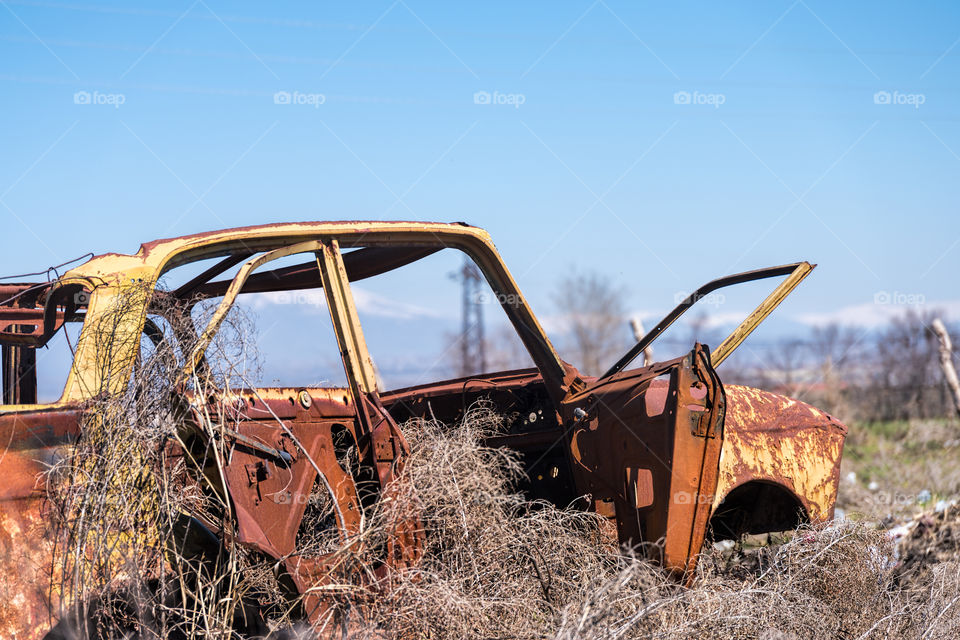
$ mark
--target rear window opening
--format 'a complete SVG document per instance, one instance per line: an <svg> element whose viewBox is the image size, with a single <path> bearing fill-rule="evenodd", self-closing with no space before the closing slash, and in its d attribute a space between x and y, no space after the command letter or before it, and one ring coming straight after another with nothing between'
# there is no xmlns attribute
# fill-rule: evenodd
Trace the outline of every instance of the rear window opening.
<svg viewBox="0 0 960 640"><path fill-rule="evenodd" d="M70 370L84 318L84 311L89 301L89 292L77 286L54 287L54 283L0 284L0 369L2 373L2 405L41 404L55 402L62 396Z"/></svg>

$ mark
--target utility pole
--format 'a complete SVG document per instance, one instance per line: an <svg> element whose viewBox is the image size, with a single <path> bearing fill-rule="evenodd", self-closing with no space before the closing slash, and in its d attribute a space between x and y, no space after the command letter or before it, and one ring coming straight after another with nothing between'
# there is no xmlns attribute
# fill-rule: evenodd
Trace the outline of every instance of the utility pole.
<svg viewBox="0 0 960 640"><path fill-rule="evenodd" d="M460 348L461 354L458 375L462 377L485 372L487 367L484 330L483 305L481 290L483 278L479 270L468 256L464 256L463 268L450 276L460 281L462 298Z"/></svg>

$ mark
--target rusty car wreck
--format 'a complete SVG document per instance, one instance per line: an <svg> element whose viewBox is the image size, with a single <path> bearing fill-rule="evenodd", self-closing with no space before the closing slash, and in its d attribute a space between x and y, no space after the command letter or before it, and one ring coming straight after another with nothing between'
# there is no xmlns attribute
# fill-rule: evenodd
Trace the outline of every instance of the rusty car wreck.
<svg viewBox="0 0 960 640"><path fill-rule="evenodd" d="M302 558L296 545L305 509L303 497L321 477L336 502L337 526L346 540L358 532L365 508L388 493L409 450L399 425L412 418L430 416L452 425L469 405L483 399L505 414L540 417L516 420L487 444L516 451L526 474L523 492L564 507L575 503L612 519L621 544L638 548L682 580L691 580L704 540L789 529L832 518L846 428L830 415L801 402L758 389L723 384L715 369L814 267L805 262L724 277L696 290L600 378L586 377L557 354L485 231L462 223L372 222L308 222L231 229L147 243L134 255L99 255L47 282L0 283L0 338L3 372L3 403L0 407L0 571L6 605L0 608L0 637L41 639L70 605L51 593L51 568L55 547L46 500L46 470L51 460L81 434L84 413L95 396L123 393L136 359L132 340L111 347L109 365L103 367L96 321L134 286L151 291L113 323L126 335L151 336L160 299L220 300L183 366L185 379L202 366L203 350L240 293L322 290L332 321L348 385L341 387L276 387L232 392L233 422L225 437L237 450L224 464L223 499L231 505L232 523L202 522L209 536L231 531L237 541L275 560L303 600L303 617L313 620L324 605L321 587L330 573L323 557ZM476 263L536 367L387 390L380 389L351 291L351 283L392 271L441 250L460 250ZM683 357L632 368L630 363L699 298L721 287L776 276L784 280L716 350L695 343ZM69 321L83 326L63 393L54 403L37 403L37 351ZM383 563L375 575L416 563L420 550L415 512L383 550ZM177 266L212 259L215 263L172 292L157 286L165 272ZM347 470L337 461L335 440L346 435L357 449L359 465ZM279 268L269 263L300 254L304 262ZM191 397L193 411L210 399ZM284 500L262 499L283 492ZM239 265L232 278L220 277Z"/></svg>

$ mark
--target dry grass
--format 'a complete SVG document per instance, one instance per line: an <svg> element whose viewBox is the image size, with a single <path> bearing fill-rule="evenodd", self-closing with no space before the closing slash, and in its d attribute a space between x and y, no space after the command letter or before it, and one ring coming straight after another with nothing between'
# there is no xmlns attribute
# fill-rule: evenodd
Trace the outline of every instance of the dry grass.
<svg viewBox="0 0 960 640"><path fill-rule="evenodd" d="M533 503L510 491L514 480L522 473L515 459L504 450L483 448L478 441L499 428L499 419L487 409L471 411L461 424L448 427L435 422L415 421L404 426L412 452L404 470L402 494L383 511L384 520L411 507L418 508L426 534L425 553L419 565L399 577L385 605L374 610L368 624L397 634L410 633L412 637L541 637L562 618L565 606L599 585L595 577L614 573L622 562L605 528L607 523L596 515L573 510L562 511L544 503Z"/></svg>
<svg viewBox="0 0 960 640"><path fill-rule="evenodd" d="M896 562L894 544L883 531L850 522L800 530L784 545L757 551L707 552L701 561L696 588L686 589L667 579L660 570L617 549L606 523L595 515L529 502L509 491L517 470L516 461L504 451L486 449L478 444L481 435L497 428L496 417L483 409L469 414L462 424L450 428L429 421L406 425L413 452L405 474L406 493L420 503L430 544L420 566L400 578L365 622L366 635L391 637L484 638L954 638L960 630L960 563L939 559L906 579Z"/></svg>
<svg viewBox="0 0 960 640"><path fill-rule="evenodd" d="M304 549L339 554L347 568L324 635L378 638L581 638L598 639L641 638L955 638L960 634L960 557L943 539L960 533L945 517L917 534L917 544L934 542L935 552L914 553L912 563L899 562L895 546L883 531L850 521L801 530L783 545L758 550L708 551L701 560L696 588L684 589L653 566L618 549L608 522L596 515L526 500L512 490L521 468L511 453L482 446L483 437L501 429L499 418L487 407L475 407L458 425L416 420L403 426L412 452L391 495L368 514L361 534L345 544L330 535L331 504L322 490L311 498L310 518L316 530L299 541ZM80 444L50 472L60 526L60 563L54 572L55 590L76 606L66 612L58 631L70 638L171 638L308 637L314 634L295 621L296 602L281 590L273 565L225 539L213 556L180 545L184 512L205 514L211 521L231 523L231 506L200 486L183 458L171 458L169 444L181 441L182 403L170 390L185 353L161 344L150 359L142 360L128 394L92 406ZM425 542L424 553L414 567L371 585L371 568L381 560L387 538L412 513L419 514ZM238 320L234 339L222 339L212 368L192 382L198 394L243 382L251 350L242 318ZM198 426L212 443L223 443L222 425L211 417ZM209 450L215 473L221 473L228 455L216 445ZM252 604L268 611L267 619L251 616ZM104 358L116 357L116 344L104 344ZM107 342L125 339L104 330Z"/></svg>

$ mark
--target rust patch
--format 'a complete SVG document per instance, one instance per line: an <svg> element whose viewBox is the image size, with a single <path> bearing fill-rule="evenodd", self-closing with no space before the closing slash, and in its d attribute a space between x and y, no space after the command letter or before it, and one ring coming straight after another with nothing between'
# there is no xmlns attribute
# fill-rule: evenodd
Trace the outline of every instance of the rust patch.
<svg viewBox="0 0 960 640"><path fill-rule="evenodd" d="M59 602L52 590L53 549L49 515L43 508L44 502L42 498L22 499L0 501L0 637L12 640L40 640L54 620L53 615L58 610Z"/></svg>
<svg viewBox="0 0 960 640"><path fill-rule="evenodd" d="M839 468L843 445L847 430L844 425L828 414L805 403L776 394L753 388L729 385L727 389L728 405L725 439L720 461L720 475L714 509L735 488L751 481L766 481L785 487L801 502L811 521L823 521L832 517L839 483Z"/></svg>

